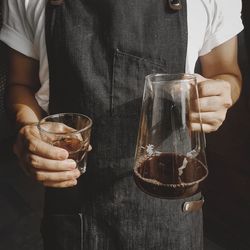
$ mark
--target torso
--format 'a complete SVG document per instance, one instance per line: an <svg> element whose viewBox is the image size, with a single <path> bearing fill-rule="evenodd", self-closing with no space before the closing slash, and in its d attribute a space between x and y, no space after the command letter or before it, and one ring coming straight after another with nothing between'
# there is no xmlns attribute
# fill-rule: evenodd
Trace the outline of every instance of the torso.
<svg viewBox="0 0 250 250"><path fill-rule="evenodd" d="M186 73L193 73L196 61L199 56L209 53L211 49L219 45L239 33L243 27L240 17L241 9L241 0L230 0L230 4L225 0L187 0L187 12L188 34L188 43L186 59ZM18 0L6 2L6 13L13 12L13 15L6 17L8 23L7 32L2 40L13 48L26 55L34 58L40 61L40 70L39 74L41 83L41 87L36 95L37 101L42 108L47 111L49 102L49 75L47 55L45 41L45 32L44 28L45 16L45 7L47 0ZM19 44L15 44L11 33L16 31L15 36Z"/></svg>
<svg viewBox="0 0 250 250"><path fill-rule="evenodd" d="M83 113L92 118L93 122L91 137L91 144L94 150L88 156L88 164L86 172L77 182L81 192L76 200L82 201L78 209L83 213L85 225L83 232L84 242L84 249L100 250L159 249L180 250L187 249L202 250L202 211L200 210L187 214L182 210L183 202L200 199L200 194L183 199L173 200L153 198L139 190L133 180L133 165L145 76L153 72L162 72L173 73L185 71L185 64L187 44L187 30L186 1L182 0L183 8L180 12L170 12L168 6L164 6L165 1L145 0L127 0L125 5L123 0L103 0L101 3L97 0L64 0L65 4L59 7L48 6L46 14L46 41L48 54L50 77L50 102L49 109L50 113L71 112ZM61 201L58 197L64 197L64 201L68 200L67 191L62 189L55 192L48 189L45 196L51 200L45 204L45 214L52 214L59 213L58 205ZM63 203L61 207L63 213Z"/></svg>
<svg viewBox="0 0 250 250"><path fill-rule="evenodd" d="M202 48L204 43L205 37L206 32L208 28L209 18L209 13L211 16L211 5L210 1L197 1L193 5L191 0L187 0L188 32L188 43L186 61L186 73L193 73L194 71L195 64L199 55L202 53ZM45 12L44 8L46 0L40 1L29 1L28 15L35 12L31 8L36 8L36 12L35 20L33 23L33 28L36 32L35 33L34 45L38 55L40 63L40 75L41 87L36 96L38 102L43 109L47 110L49 102L49 93L48 95L49 87L49 75L47 53L45 43L45 37L44 24ZM198 23L197 20L201 20Z"/></svg>

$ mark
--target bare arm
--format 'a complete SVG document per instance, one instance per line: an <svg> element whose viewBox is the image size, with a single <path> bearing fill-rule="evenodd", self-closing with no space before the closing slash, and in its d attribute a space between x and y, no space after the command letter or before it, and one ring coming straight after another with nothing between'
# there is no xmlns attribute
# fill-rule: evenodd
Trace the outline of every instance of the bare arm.
<svg viewBox="0 0 250 250"><path fill-rule="evenodd" d="M10 54L9 68L10 72L7 100L9 112L13 119L19 132L14 147L14 151L18 158L21 165L25 171L46 186L55 187L67 187L75 185L80 174L79 170L76 167L76 163L72 160L68 159L68 152L65 150L48 144L42 141L38 130L36 126L31 124L37 122L43 117L43 111L39 106L35 98L35 93L40 86L38 78L38 73L39 69L38 62L19 53L11 49Z"/></svg>
<svg viewBox="0 0 250 250"><path fill-rule="evenodd" d="M208 54L200 58L202 67L202 73L205 78L214 79L219 79L224 80L230 84L231 90L231 97L234 104L240 96L242 81L241 73L238 65L238 61L237 56L238 56L237 49L237 37L235 37L230 40L226 42L218 47L214 49Z"/></svg>
<svg viewBox="0 0 250 250"><path fill-rule="evenodd" d="M25 56L11 49L9 53L9 74L7 98L7 104L9 112L11 116L14 120L17 127L20 128L27 124L34 123L39 121L43 115L43 112L39 106L35 98L35 92L40 88L40 83L38 77L38 62L31 58Z"/></svg>
<svg viewBox="0 0 250 250"><path fill-rule="evenodd" d="M200 58L201 62L203 76L198 76L199 103L201 114L202 125L205 132L211 132L217 130L222 124L226 117L227 110L236 102L240 95L241 89L241 75L237 60L237 38L235 37L209 52L209 54L205 55ZM197 130L200 128L199 121L199 115L196 111L191 114L192 129Z"/></svg>

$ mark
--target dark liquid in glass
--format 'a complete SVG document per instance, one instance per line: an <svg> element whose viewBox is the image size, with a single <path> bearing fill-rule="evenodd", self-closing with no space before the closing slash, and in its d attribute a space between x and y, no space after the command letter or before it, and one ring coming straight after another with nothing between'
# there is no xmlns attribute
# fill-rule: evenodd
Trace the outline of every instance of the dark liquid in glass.
<svg viewBox="0 0 250 250"><path fill-rule="evenodd" d="M162 154L154 156L143 161L139 165L135 167L134 174L134 178L136 183L141 190L148 194L161 198L182 198L190 196L194 194L199 191L199 182L206 177L207 173L207 169L199 160L181 155L174 154L168 153L162 153Z"/></svg>
<svg viewBox="0 0 250 250"><path fill-rule="evenodd" d="M69 153L69 157L67 158L75 160L77 162L81 161L84 155L87 150L86 143L84 145L84 142L76 138L63 138L59 140L53 142L53 145L64 149L68 151Z"/></svg>

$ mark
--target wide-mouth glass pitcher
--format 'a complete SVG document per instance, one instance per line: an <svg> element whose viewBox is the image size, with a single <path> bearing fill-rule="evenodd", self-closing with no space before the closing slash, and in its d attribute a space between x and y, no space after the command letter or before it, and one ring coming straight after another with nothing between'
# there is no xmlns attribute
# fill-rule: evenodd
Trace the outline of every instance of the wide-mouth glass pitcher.
<svg viewBox="0 0 250 250"><path fill-rule="evenodd" d="M181 198L188 197L200 191L200 183L207 177L208 171L206 163L205 150L205 139L200 119L200 129L195 131L192 128L192 122L190 118L192 112L199 112L198 95L197 84L195 75L183 74L154 74L146 76L144 91L139 130L135 157L134 170L134 178L138 187L147 194L161 198Z"/></svg>

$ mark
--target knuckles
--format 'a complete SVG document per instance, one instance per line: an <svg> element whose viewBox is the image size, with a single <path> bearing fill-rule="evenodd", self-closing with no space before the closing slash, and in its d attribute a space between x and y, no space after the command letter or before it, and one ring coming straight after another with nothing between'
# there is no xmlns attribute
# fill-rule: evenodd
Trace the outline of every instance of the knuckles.
<svg viewBox="0 0 250 250"><path fill-rule="evenodd" d="M27 147L28 151L31 152L36 152L37 145L34 141L30 141L26 144L28 144Z"/></svg>
<svg viewBox="0 0 250 250"><path fill-rule="evenodd" d="M19 131L19 133L20 135L25 137L26 138L30 136L31 132L31 127L29 126L26 126L22 127Z"/></svg>
<svg viewBox="0 0 250 250"><path fill-rule="evenodd" d="M224 107L227 109L231 107L233 104L232 100L233 99L229 98L227 99L226 99L224 103Z"/></svg>
<svg viewBox="0 0 250 250"><path fill-rule="evenodd" d="M198 90L198 92L200 97L207 96L208 91L210 88L210 84L204 84L208 82L202 82L204 83L200 83Z"/></svg>
<svg viewBox="0 0 250 250"><path fill-rule="evenodd" d="M36 156L32 154L29 154L28 157L27 161L28 160L29 161L28 164L32 167L36 169L38 168L39 164L39 162Z"/></svg>
<svg viewBox="0 0 250 250"><path fill-rule="evenodd" d="M23 127L19 130L18 135L16 142L13 146L13 150L19 159L21 167L30 175L37 181L41 183L45 186L56 187L65 187L74 186L76 179L80 176L80 172L76 174L76 171L72 171L58 172L57 174L47 171L43 171L44 167L46 163L42 159L38 157L37 152L41 147L39 138L39 134L37 134L37 127L27 125ZM56 157L61 159L61 152L55 151L53 154L53 158ZM58 162L54 162L53 168L57 168L60 169L61 165L58 160ZM52 154L52 152L47 152L47 154ZM46 169L50 166L46 165Z"/></svg>

